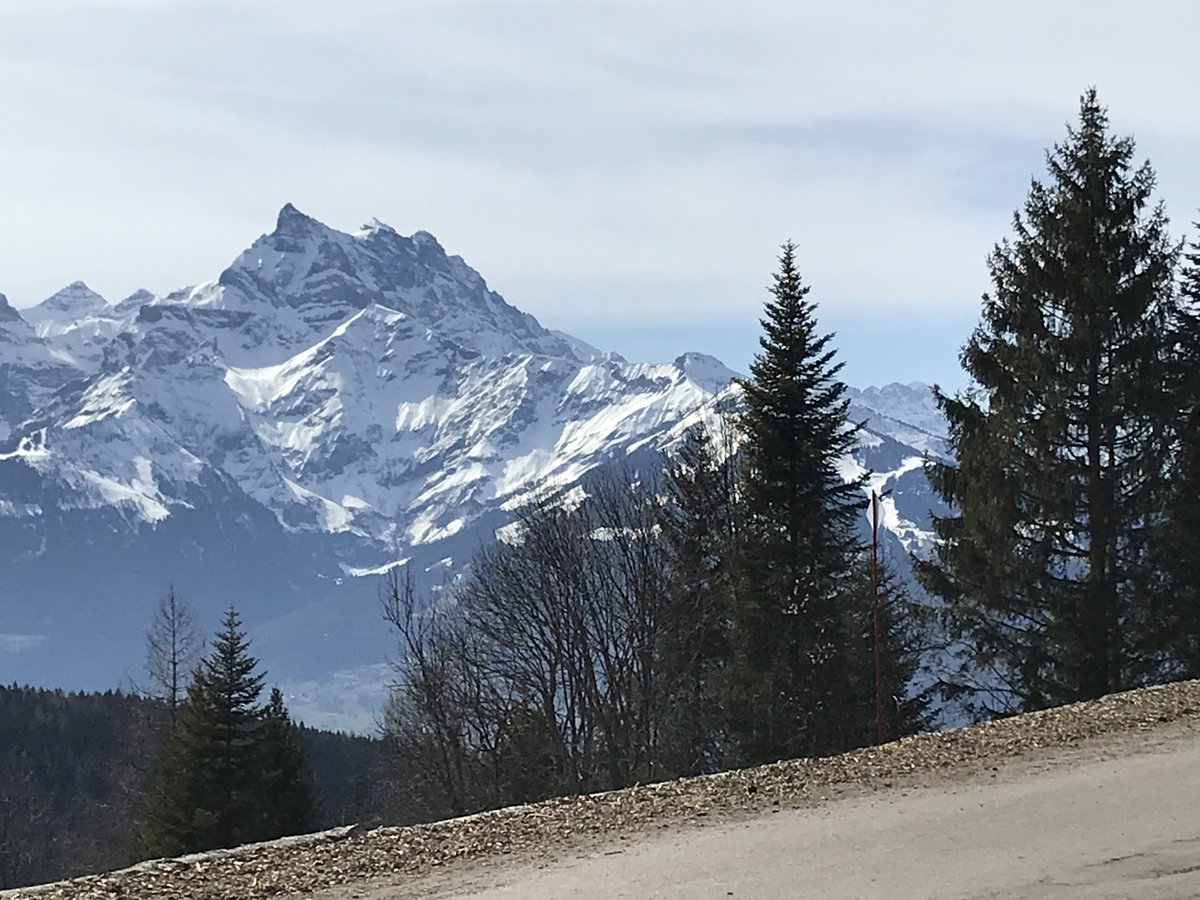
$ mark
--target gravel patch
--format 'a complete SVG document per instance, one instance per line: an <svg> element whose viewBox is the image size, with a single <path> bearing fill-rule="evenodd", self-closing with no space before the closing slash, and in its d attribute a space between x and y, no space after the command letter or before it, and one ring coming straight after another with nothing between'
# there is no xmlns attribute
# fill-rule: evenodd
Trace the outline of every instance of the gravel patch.
<svg viewBox="0 0 1200 900"><path fill-rule="evenodd" d="M345 885L400 876L419 876L464 861L478 862L541 856L658 827L695 823L722 816L760 813L774 808L806 806L856 790L881 789L947 775L960 776L989 771L998 764L1076 747L1091 740L1153 731L1171 722L1200 727L1200 680L1119 693L1101 699L956 730L917 736L828 758L794 760L704 777L683 779L600 794L555 799L431 824L364 830L354 827L176 859L150 861L130 868L38 887L0 893L0 900L141 900L253 900L310 895Z"/></svg>

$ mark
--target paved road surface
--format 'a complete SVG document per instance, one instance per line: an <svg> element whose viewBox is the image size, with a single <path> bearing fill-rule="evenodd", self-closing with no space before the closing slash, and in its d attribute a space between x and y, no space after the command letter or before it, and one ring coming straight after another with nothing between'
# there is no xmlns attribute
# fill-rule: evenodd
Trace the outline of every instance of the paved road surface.
<svg viewBox="0 0 1200 900"><path fill-rule="evenodd" d="M619 850L610 850L540 868L494 868L429 887L439 896L474 900L588 898L922 898L1200 898L1200 741L1182 738L1122 758L1070 757L1050 763L1002 770L995 780L875 794L803 811L788 811L744 822L656 835ZM382 900L397 894L382 890L348 895Z"/></svg>

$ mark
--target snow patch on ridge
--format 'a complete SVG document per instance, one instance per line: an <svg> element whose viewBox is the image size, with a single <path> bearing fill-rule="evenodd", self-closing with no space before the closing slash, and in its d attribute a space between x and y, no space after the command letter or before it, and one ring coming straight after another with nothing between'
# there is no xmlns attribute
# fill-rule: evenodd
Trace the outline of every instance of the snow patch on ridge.
<svg viewBox="0 0 1200 900"><path fill-rule="evenodd" d="M130 377L128 372L121 372L113 375L102 377L92 384L83 395L83 401L77 412L61 426L65 429L79 429L101 421L111 416L119 416L127 412L136 402L128 392Z"/></svg>
<svg viewBox="0 0 1200 900"><path fill-rule="evenodd" d="M104 502L116 506L132 506L146 522L153 523L161 521L169 515L169 510L163 502L147 470L139 469L139 473L129 483L123 483L111 477L87 469L80 473L86 483L96 491ZM148 460L138 460L137 463L144 463L148 466Z"/></svg>

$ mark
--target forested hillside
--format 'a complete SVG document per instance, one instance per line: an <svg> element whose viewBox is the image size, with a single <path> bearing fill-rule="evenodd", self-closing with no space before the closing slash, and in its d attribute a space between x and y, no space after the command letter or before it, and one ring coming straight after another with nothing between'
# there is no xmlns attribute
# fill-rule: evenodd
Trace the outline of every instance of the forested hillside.
<svg viewBox="0 0 1200 900"><path fill-rule="evenodd" d="M0 687L0 889L130 864L137 858L137 829L149 783L157 768L169 714L165 704L118 691L99 693L69 693L15 686ZM304 745L321 800L321 823L328 826L367 819L377 821L385 817L385 798L379 787L380 743L367 738L303 728Z"/></svg>

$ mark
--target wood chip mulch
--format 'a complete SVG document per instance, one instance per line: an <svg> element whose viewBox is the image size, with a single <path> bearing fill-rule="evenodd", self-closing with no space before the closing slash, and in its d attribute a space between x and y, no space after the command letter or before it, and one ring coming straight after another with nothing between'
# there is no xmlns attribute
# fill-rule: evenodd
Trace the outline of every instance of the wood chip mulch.
<svg viewBox="0 0 1200 900"><path fill-rule="evenodd" d="M829 758L792 760L755 768L643 786L601 794L563 798L431 824L368 830L342 828L322 833L176 859L152 861L119 871L88 876L54 884L0 893L0 900L259 900L263 898L300 897L340 886L384 877L420 875L452 863L538 855L657 826L702 822L709 817L812 804L851 789L885 788L935 775L983 772L999 763L1073 747L1091 739L1151 731L1171 722L1200 726L1200 680L1115 694L1102 699L965 728L914 737Z"/></svg>

